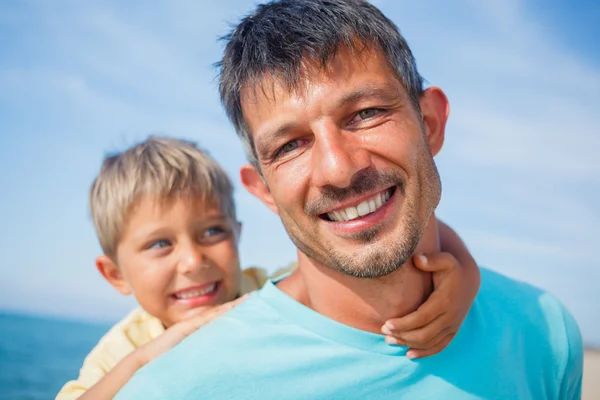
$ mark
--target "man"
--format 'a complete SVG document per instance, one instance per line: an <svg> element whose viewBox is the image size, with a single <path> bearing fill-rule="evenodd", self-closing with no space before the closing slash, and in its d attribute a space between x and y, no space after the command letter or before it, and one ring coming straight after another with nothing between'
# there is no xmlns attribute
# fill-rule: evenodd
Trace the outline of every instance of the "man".
<svg viewBox="0 0 600 400"><path fill-rule="evenodd" d="M240 170L244 186L280 216L298 251L298 274L271 284L233 310L191 336L178 347L139 372L117 398L294 399L491 399L575 399L580 397L582 366L582 344L577 325L566 309L551 295L483 269L480 292L458 335L444 351L433 357L416 361L406 358L406 347L388 345L379 333L384 320L415 310L432 291L431 276L416 270L408 260L415 250L426 253L440 250L434 211L441 197L441 183L432 157L441 150L450 106L442 90L434 87L424 90L410 49L391 21L366 2L354 0L283 0L261 5L238 25L229 37L222 63L220 90L225 108L245 146L250 162ZM293 292L290 280L303 280L304 293Z"/></svg>

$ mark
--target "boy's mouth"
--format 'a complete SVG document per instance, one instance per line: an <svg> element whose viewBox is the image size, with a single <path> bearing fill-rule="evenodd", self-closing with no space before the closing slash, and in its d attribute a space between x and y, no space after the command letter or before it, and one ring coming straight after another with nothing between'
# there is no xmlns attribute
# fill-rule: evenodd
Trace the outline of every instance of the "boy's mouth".
<svg viewBox="0 0 600 400"><path fill-rule="evenodd" d="M178 300L187 300L200 297L209 297L217 291L219 287L219 282L213 282L211 284L193 287L181 290L171 295L174 298Z"/></svg>

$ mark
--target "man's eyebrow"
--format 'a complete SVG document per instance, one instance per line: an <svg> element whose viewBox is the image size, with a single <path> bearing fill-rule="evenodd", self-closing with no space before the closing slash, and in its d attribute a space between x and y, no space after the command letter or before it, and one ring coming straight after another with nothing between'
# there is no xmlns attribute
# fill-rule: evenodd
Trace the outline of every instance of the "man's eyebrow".
<svg viewBox="0 0 600 400"><path fill-rule="evenodd" d="M280 137L284 136L290 131L296 129L299 125L294 122L287 122L280 125L274 130L270 130L263 134L259 143L264 143L264 145L257 146L257 150L262 158L268 158L270 145L274 142L278 141Z"/></svg>
<svg viewBox="0 0 600 400"><path fill-rule="evenodd" d="M400 98L399 93L395 90L387 86L373 85L369 85L356 90L344 96L338 103L338 107L342 107L357 101L363 98L367 98L376 97L380 98L386 101L398 100Z"/></svg>

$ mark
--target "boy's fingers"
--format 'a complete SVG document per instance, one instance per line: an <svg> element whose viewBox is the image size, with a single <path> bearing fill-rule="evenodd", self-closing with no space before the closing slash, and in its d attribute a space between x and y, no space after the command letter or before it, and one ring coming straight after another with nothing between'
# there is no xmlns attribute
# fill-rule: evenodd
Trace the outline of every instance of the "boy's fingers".
<svg viewBox="0 0 600 400"><path fill-rule="evenodd" d="M402 338L394 336L386 336L385 341L391 344L400 345L408 347L412 350L426 350L434 347L438 345L444 338L452 333L452 329L446 328L434 335L427 340L426 340L425 336L422 341L414 342L407 341Z"/></svg>
<svg viewBox="0 0 600 400"><path fill-rule="evenodd" d="M388 344L402 346L409 347L408 344L401 340L393 336L385 336L385 340Z"/></svg>
<svg viewBox="0 0 600 400"><path fill-rule="evenodd" d="M422 350L426 350L434 347L443 340L446 336L451 335L455 335L456 331L450 327L448 327L438 332L438 333L431 337L431 339L425 342L409 342L408 345L411 349Z"/></svg>
<svg viewBox="0 0 600 400"><path fill-rule="evenodd" d="M413 256L413 262L416 267L424 271L428 272L432 272L447 271L457 267L459 264L455 257L451 254L446 252L441 252L437 253L421 254Z"/></svg>
<svg viewBox="0 0 600 400"><path fill-rule="evenodd" d="M214 319L224 313L230 310L244 301L245 301L249 294L246 295L227 303L218 306L211 309L200 315L191 318L180 323L179 326L180 332L186 336L194 332L201 327Z"/></svg>
<svg viewBox="0 0 600 400"><path fill-rule="evenodd" d="M448 329L450 328L443 317L439 317L431 323L421 328L406 332L393 333L393 336L406 343L410 347L421 349L431 347L442 339L440 335L446 334Z"/></svg>
<svg viewBox="0 0 600 400"><path fill-rule="evenodd" d="M382 329L383 334L389 334L396 331L403 332L414 330L425 326L443 314L442 310L447 310L448 306L445 301L440 298L438 294L434 291L426 302L421 305L417 310L401 318L391 319L387 321Z"/></svg>
<svg viewBox="0 0 600 400"><path fill-rule="evenodd" d="M418 358L422 358L430 356L438 353L445 349L452 340L454 336L453 334L446 334L439 343L430 348L426 349L410 349L407 353L407 357L413 359Z"/></svg>

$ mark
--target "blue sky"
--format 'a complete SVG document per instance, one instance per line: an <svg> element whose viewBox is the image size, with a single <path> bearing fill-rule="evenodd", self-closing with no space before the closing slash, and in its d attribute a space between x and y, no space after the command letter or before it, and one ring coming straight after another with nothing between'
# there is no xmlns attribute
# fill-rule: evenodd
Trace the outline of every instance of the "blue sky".
<svg viewBox="0 0 600 400"><path fill-rule="evenodd" d="M220 58L222 47L215 39L226 32L229 24L253 7L252 1L194 2L84 2L62 0L51 2L32 1L4 2L0 7L0 185L0 308L114 321L133 305L131 299L120 297L97 273L92 263L99 250L87 208L87 191L105 152L124 148L153 132L196 140L221 162L236 181L236 198L244 229L241 246L243 266L260 265L272 270L293 260L296 254L277 218L239 186L238 169L245 161L242 149L219 104L213 63ZM600 266L596 232L600 223L600 163L596 155L600 146L600 50L595 42L600 35L600 4L591 2L494 0L418 1L374 1L400 28L413 49L422 75L448 93L452 110L443 151L436 159L443 179L443 197L437 214L461 234L480 264L552 291L571 309L580 325L587 343L600 346Z"/></svg>

